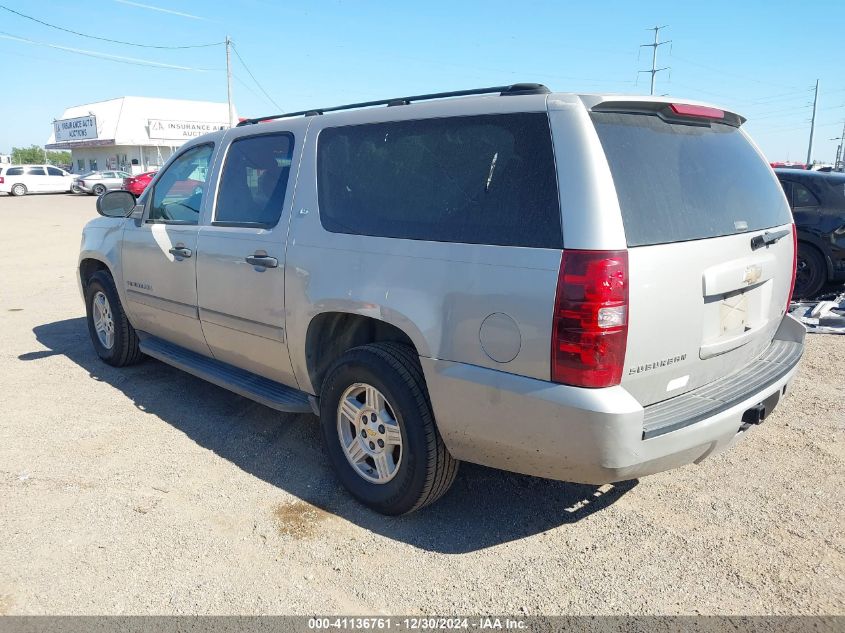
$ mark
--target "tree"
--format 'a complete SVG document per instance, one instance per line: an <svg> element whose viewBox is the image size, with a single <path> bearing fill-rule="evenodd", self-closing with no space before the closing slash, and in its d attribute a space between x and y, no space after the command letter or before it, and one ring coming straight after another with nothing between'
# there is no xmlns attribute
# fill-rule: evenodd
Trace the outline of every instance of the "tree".
<svg viewBox="0 0 845 633"><path fill-rule="evenodd" d="M16 164L22 164L41 163L45 162L46 156L46 152L40 147L36 145L32 145L28 148L12 147L12 162Z"/></svg>
<svg viewBox="0 0 845 633"><path fill-rule="evenodd" d="M58 165L71 165L71 156L70 152L64 151L46 151L42 148L36 145L32 145L28 148L12 147L12 162L15 164L39 164L46 163Z"/></svg>
<svg viewBox="0 0 845 633"><path fill-rule="evenodd" d="M51 164L56 165L71 165L72 160L70 151L48 151L46 153L46 161Z"/></svg>

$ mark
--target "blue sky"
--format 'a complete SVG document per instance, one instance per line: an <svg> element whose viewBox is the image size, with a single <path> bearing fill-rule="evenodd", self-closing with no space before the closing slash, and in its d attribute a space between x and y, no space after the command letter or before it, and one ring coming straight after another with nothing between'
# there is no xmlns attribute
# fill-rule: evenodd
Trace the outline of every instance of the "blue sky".
<svg viewBox="0 0 845 633"><path fill-rule="evenodd" d="M711 101L747 116L746 128L771 160L802 160L806 157L813 83L821 80L814 159L832 162L845 116L845 75L842 58L845 41L845 1L641 1L568 2L427 0L423 2L348 0L320 1L101 0L43 1L0 0L0 4L50 23L100 37L156 45L190 45L222 41L228 33L258 82L284 111L402 95L528 81L541 82L558 91L648 94L649 78L636 72L650 66L650 50L638 48L653 36L647 27L669 25L660 35L673 43L659 48L659 66L672 66L658 75L656 93ZM58 31L0 10L0 153L15 145L45 144L54 119L70 106L127 95L226 101L224 47L166 50L107 43ZM240 116L254 116L278 111L235 56L234 101ZM131 59L132 64L75 53L66 48ZM191 70L136 65L149 63L185 67Z"/></svg>

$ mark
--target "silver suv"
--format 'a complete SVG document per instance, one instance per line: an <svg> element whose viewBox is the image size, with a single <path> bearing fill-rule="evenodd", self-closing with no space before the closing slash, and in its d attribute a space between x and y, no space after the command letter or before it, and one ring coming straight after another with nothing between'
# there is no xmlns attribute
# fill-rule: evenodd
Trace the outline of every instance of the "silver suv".
<svg viewBox="0 0 845 633"><path fill-rule="evenodd" d="M97 201L101 215L84 229L78 272L93 346L105 362L122 367L149 355L277 410L319 414L328 460L342 483L363 503L388 515L410 512L438 499L452 484L460 460L543 477L589 483L621 481L692 463L725 448L765 419L786 392L803 351L803 326L785 314L794 277L795 233L789 208L774 173L741 128L743 117L714 107L669 99L553 93L535 83L413 97L255 119L190 141L170 159L138 201L129 192L110 192Z"/></svg>

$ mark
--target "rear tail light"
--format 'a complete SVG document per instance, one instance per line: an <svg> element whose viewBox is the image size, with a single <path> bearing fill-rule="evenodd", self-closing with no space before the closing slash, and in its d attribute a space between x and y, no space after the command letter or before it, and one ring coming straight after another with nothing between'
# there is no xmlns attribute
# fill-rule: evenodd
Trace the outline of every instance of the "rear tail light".
<svg viewBox="0 0 845 633"><path fill-rule="evenodd" d="M621 380L627 341L628 309L628 259L626 251L599 251L565 250L562 256L558 279L553 325L551 359L551 377L554 382L583 387L597 388L618 385Z"/></svg>
<svg viewBox="0 0 845 633"><path fill-rule="evenodd" d="M5 183L4 177L0 176L0 184L4 184L4 181Z"/></svg>
<svg viewBox="0 0 845 633"><path fill-rule="evenodd" d="M786 303L786 312L788 312L795 286L797 269L797 251L798 249L797 230L794 224L791 226L792 236L793 250L792 267L791 271L792 273L790 285Z"/></svg>

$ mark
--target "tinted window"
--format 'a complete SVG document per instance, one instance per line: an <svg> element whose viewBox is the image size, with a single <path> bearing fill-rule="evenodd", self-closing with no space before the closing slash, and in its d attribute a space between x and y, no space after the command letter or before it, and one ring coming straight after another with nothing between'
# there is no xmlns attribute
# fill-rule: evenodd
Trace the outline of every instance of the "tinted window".
<svg viewBox="0 0 845 633"><path fill-rule="evenodd" d="M818 199L808 188L797 182L793 184L793 207L814 207L819 206L820 203Z"/></svg>
<svg viewBox="0 0 845 633"><path fill-rule="evenodd" d="M437 241L561 248L562 242L555 169L548 121L545 113L524 113L393 122L324 129L320 135L318 149L318 185L320 218L324 228L333 232Z"/></svg>
<svg viewBox="0 0 845 633"><path fill-rule="evenodd" d="M48 175L53 176L64 176L65 174L61 170L54 167L49 167L48 165L47 170Z"/></svg>
<svg viewBox="0 0 845 633"><path fill-rule="evenodd" d="M728 235L747 230L758 230L791 222L791 214L769 166L758 154L737 128L717 123L705 126L667 123L655 115L594 113L592 117L610 166L622 213L628 245L633 246L666 243Z"/></svg>
<svg viewBox="0 0 845 633"><path fill-rule="evenodd" d="M36 175L41 176L45 175L44 167L26 167L26 175Z"/></svg>
<svg viewBox="0 0 845 633"><path fill-rule="evenodd" d="M23 168L21 167L11 167L7 169L6 174L7 176L18 175L22 175L23 173Z"/></svg>
<svg viewBox="0 0 845 633"><path fill-rule="evenodd" d="M171 163L156 184L150 207L148 220L157 221L175 222L187 224L197 224L205 187L205 183L213 148L210 143L192 148L181 155Z"/></svg>
<svg viewBox="0 0 845 633"><path fill-rule="evenodd" d="M780 183L784 191L787 200L791 207L792 203L792 184L787 181L780 180Z"/></svg>
<svg viewBox="0 0 845 633"><path fill-rule="evenodd" d="M278 221L282 211L291 165L293 138L290 134L268 134L259 136L243 138L233 142L228 151L219 189L214 223L251 224L273 227Z"/></svg>

